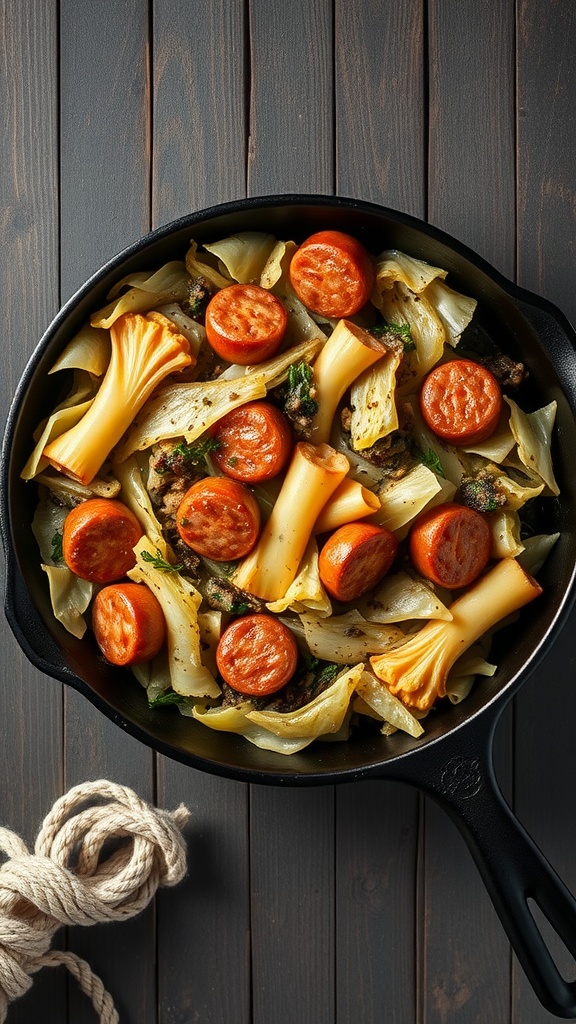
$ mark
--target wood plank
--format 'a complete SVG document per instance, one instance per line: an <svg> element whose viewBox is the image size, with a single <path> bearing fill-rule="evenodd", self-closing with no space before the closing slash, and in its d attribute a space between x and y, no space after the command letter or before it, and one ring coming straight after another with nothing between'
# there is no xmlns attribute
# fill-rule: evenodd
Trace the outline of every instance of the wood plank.
<svg viewBox="0 0 576 1024"><path fill-rule="evenodd" d="M415 1020L417 979L414 925L417 918L417 875L419 832L419 796L408 787L374 782L342 786L337 790L336 817L336 972L338 1021L347 1024L362 1020L363 1024L375 1024L383 1019L405 1023ZM361 5L337 2L335 39L336 173L338 192L422 216L425 212L424 91L424 20L422 3L371 2Z"/></svg>
<svg viewBox="0 0 576 1024"><path fill-rule="evenodd" d="M294 0L289 4L271 4L263 0L251 0L249 7L251 64L249 147L248 152L248 192L252 195L295 193L332 193L334 189L334 156L332 132L325 129L333 118L333 26L332 3L326 0L311 4L305 0Z"/></svg>
<svg viewBox="0 0 576 1024"><path fill-rule="evenodd" d="M0 280L0 299L6 327L3 349L4 365L0 382L2 410L8 410L17 383L28 359L58 306L58 221L57 70L53 59L57 35L57 4L48 0L45 4L23 5L15 0L2 0L0 16L0 106L3 116L3 130L0 136L0 221L2 237L3 270ZM2 723L0 789L0 823L18 834L32 850L38 830L62 788L62 685L44 676L26 660L3 617L1 626L0 663L2 683ZM10 1020L18 1024L42 1018L47 1004L62 1021L66 1011L66 979L63 972L46 970L37 974L29 992L10 1006ZM53 943L61 945L61 935Z"/></svg>
<svg viewBox="0 0 576 1024"><path fill-rule="evenodd" d="M425 215L426 206L425 97L425 33L424 8L420 0L412 0L399 4L391 0L367 0L361 6L340 0L336 5L335 53L336 57L335 99L336 119L336 176L338 193L378 203L421 217Z"/></svg>
<svg viewBox="0 0 576 1024"><path fill-rule="evenodd" d="M470 246L510 278L514 273L515 226L514 213L514 38L513 5L505 1L492 4L431 0L428 11L429 73L428 219ZM510 995L508 943L464 843L444 813L430 801L425 802L425 854L423 885L423 938L422 1015L427 1024L467 1024L471 1020L507 1020ZM511 774L510 745L510 718L499 727L498 760L502 785L509 791Z"/></svg>
<svg viewBox="0 0 576 1024"><path fill-rule="evenodd" d="M120 5L108 0L95 6L63 0L61 7L60 68L61 104L61 287L63 301L107 259L140 236L149 226L150 210L148 36L149 29L147 5L134 0ZM103 926L70 929L69 945L96 969L116 1000L123 1017L129 1014L144 1024L156 1022L155 947L154 908L150 907L135 920ZM153 755L147 748L131 739L74 691L66 692L66 787L100 776L133 787L145 800L154 801ZM79 1024L92 1020L93 1011L73 984L70 989L70 1015Z"/></svg>
<svg viewBox="0 0 576 1024"><path fill-rule="evenodd" d="M574 290L574 219L576 207L576 172L573 141L576 124L576 8L568 1L541 4L528 0L522 0L518 6L517 43L518 90L518 282L556 303L571 320L576 323L576 298ZM516 808L519 816L572 892L576 892L576 866L574 859L576 824L569 808L573 808L576 773L571 724L576 714L576 696L571 682L575 668L572 634L576 619L574 612L558 641L517 698ZM542 1009L519 967L515 969L513 1021L541 1024L558 1019ZM576 968L560 942L550 938L550 947L566 977L575 977Z"/></svg>
<svg viewBox="0 0 576 1024"><path fill-rule="evenodd" d="M175 807L182 801L192 812L187 830L189 873L184 883L158 900L159 1017L166 1024L178 1024L185 1020L249 1023L250 1012L249 786L200 772L158 756L158 799L162 806ZM245 68L244 5L217 0L198 6L179 0L156 0L153 23L153 106L154 110L152 200L154 226L188 213L245 195L246 186Z"/></svg>

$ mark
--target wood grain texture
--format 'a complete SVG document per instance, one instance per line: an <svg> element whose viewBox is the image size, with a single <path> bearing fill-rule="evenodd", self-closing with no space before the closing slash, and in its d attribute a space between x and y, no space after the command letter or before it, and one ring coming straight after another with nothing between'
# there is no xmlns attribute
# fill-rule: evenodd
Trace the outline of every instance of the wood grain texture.
<svg viewBox="0 0 576 1024"><path fill-rule="evenodd" d="M147 4L129 1L79 5L65 0L60 4L60 99L61 177L60 200L61 246L61 291L63 301L104 262L150 228L150 111L148 59L149 31ZM155 940L154 909L150 908L134 921L93 928L70 929L68 946L88 961L104 980L123 1010L145 1024L152 1024L156 1018ZM152 751L128 737L74 690L66 689L66 786L101 776L132 787L148 802L155 799ZM70 989L70 1015L80 1024L92 1020L93 1011L73 985Z"/></svg>
<svg viewBox="0 0 576 1024"><path fill-rule="evenodd" d="M306 0L296 0L289 4L271 4L265 0L250 0L249 9L250 114L248 162L248 191L250 195L294 193L332 193L334 189L333 88L333 13L331 0L322 0L312 5Z"/></svg>
<svg viewBox="0 0 576 1024"><path fill-rule="evenodd" d="M336 177L338 194L361 198L418 216L424 216L426 203L426 160L425 143L427 120L425 102L426 74L425 6L418 0L398 4L393 0L371 0L361 5L338 0L335 10Z"/></svg>
<svg viewBox="0 0 576 1024"><path fill-rule="evenodd" d="M545 5L523 0L518 7L517 46L518 89L518 233L517 238L519 282L556 303L567 316L576 323L576 296L574 286L574 264L576 253L576 169L574 139L576 115L576 8L566 0ZM515 804L518 815L566 883L576 892L576 816L574 809L576 762L573 756L572 724L576 717L576 697L572 683L575 669L572 617L556 645L518 697L517 714ZM556 1018L539 1007L522 971L516 970L512 1018L514 1024L530 1019L547 1024ZM565 976L576 977L576 964L553 934L549 936L550 946Z"/></svg>
<svg viewBox="0 0 576 1024"><path fill-rule="evenodd" d="M0 11L0 107L3 127L0 137L0 231L3 269L0 275L0 304L4 315L3 370L0 380L2 410L7 411L15 388L27 360L58 306L58 106L56 53L57 41L57 3L27 5L3 1ZM0 824L18 833L31 849L42 822L63 787L62 685L44 677L25 658L4 621L0 649L1 694L0 705ZM62 1019L66 1013L66 980L62 972L43 971L34 986L11 1010L11 1021L18 1024L41 1019L48 1002Z"/></svg>

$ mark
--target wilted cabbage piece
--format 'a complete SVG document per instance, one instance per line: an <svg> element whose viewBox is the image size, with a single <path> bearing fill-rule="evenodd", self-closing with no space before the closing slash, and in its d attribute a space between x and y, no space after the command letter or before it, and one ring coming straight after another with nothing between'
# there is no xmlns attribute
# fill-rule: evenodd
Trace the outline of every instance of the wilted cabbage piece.
<svg viewBox="0 0 576 1024"><path fill-rule="evenodd" d="M50 374L67 369L80 369L98 377L103 375L109 362L111 349L108 331L85 324L66 346L50 370Z"/></svg>
<svg viewBox="0 0 576 1024"><path fill-rule="evenodd" d="M476 300L455 291L449 287L440 277L436 277L427 286L424 293L426 298L433 306L444 328L447 343L453 347L457 345L463 332L472 320L477 304Z"/></svg>
<svg viewBox="0 0 576 1024"><path fill-rule="evenodd" d="M282 599L267 604L267 609L273 613L280 614L288 609L297 612L308 610L312 611L321 616L330 616L332 609L331 602L321 582L318 569L318 548L315 539L311 537L295 578Z"/></svg>
<svg viewBox="0 0 576 1024"><path fill-rule="evenodd" d="M94 584L79 578L65 564L62 554L62 531L68 508L48 500L41 500L36 508L32 524L32 530L40 552L42 570L47 574L51 605L56 619L73 635L79 638L84 636L87 626L84 616L94 593Z"/></svg>
<svg viewBox="0 0 576 1024"><path fill-rule="evenodd" d="M164 537L161 524L157 518L144 479L142 468L136 456L131 456L126 460L115 465L115 472L122 487L122 500L136 516L142 528L143 532L150 541L154 548L164 559L168 559L169 551L168 545Z"/></svg>
<svg viewBox="0 0 576 1024"><path fill-rule="evenodd" d="M237 233L213 243L205 243L204 248L218 259L224 266L228 274L235 282L244 283L258 283L263 270L276 243L275 237L269 233L253 231L246 231Z"/></svg>
<svg viewBox="0 0 576 1024"><path fill-rule="evenodd" d="M292 241L276 241L262 270L259 283L261 287L271 290L276 294L286 297L291 289L289 278L289 266L293 255L297 248L297 244Z"/></svg>
<svg viewBox="0 0 576 1024"><path fill-rule="evenodd" d="M361 663L350 668L338 676L332 684L310 702L296 711L283 713L271 711L250 711L247 716L250 722L261 726L280 738L301 741L303 746L322 736L338 732L344 721L352 695L365 665Z"/></svg>
<svg viewBox="0 0 576 1024"><path fill-rule="evenodd" d="M525 549L521 537L521 523L517 511L503 508L497 511L487 513L486 518L490 527L492 539L490 557L496 559L507 557L516 557Z"/></svg>
<svg viewBox="0 0 576 1024"><path fill-rule="evenodd" d="M351 405L352 411L350 428L352 445L355 450L362 450L370 447L397 428L399 423L395 400L396 380L396 372L402 360L402 353L397 350L388 350L380 360L357 378L351 388Z"/></svg>
<svg viewBox="0 0 576 1024"><path fill-rule="evenodd" d="M128 275L118 282L107 296L113 300L91 316L90 323L93 328L109 328L123 313L144 313L157 308L165 303L182 301L186 297L190 279L183 261L171 261L154 272L140 272Z"/></svg>
<svg viewBox="0 0 576 1024"><path fill-rule="evenodd" d="M165 616L171 685L175 692L186 696L203 697L218 697L221 691L212 674L202 663L200 633L198 621L198 611L203 597L188 580L164 565L157 567L158 552L148 538L142 537L135 548L136 566L127 573L133 581L147 585L159 601Z"/></svg>
<svg viewBox="0 0 576 1024"><path fill-rule="evenodd" d="M536 575L542 567L552 549L560 537L559 533L542 535L535 535L524 540L524 549L518 557L518 561L526 571L532 575Z"/></svg>
<svg viewBox="0 0 576 1024"><path fill-rule="evenodd" d="M371 654L382 653L404 639L404 633L395 626L367 620L355 609L340 615L327 617L322 617L308 613L301 613L300 618L306 642L313 655L321 660L330 661L340 664L347 664L367 658Z"/></svg>
<svg viewBox="0 0 576 1024"><path fill-rule="evenodd" d="M194 707L192 715L196 720L214 730L239 734L252 744L260 748L287 755L297 752L310 744L313 740L308 737L278 736L263 726L251 721L247 716L251 708L250 703L242 706L210 708L203 707L198 705Z"/></svg>
<svg viewBox="0 0 576 1024"><path fill-rule="evenodd" d="M433 306L423 294L417 295L399 281L382 294L381 311L386 322L401 325L408 325L415 350L406 353L403 361L399 386L403 394L417 389L424 376L442 357L446 340L446 334L443 324Z"/></svg>
<svg viewBox="0 0 576 1024"><path fill-rule="evenodd" d="M378 679L370 671L364 670L356 684L356 691L369 708L384 722L411 735L416 738L423 734L424 730L417 718L393 695L382 681Z"/></svg>
<svg viewBox="0 0 576 1024"><path fill-rule="evenodd" d="M370 621L384 623L407 621L414 619L441 619L448 620L452 618L451 612L435 593L431 585L413 577L404 571L400 571L387 576L369 597L360 603L359 609L364 617Z"/></svg>
<svg viewBox="0 0 576 1024"><path fill-rule="evenodd" d="M377 257L376 264L376 280L373 299L376 305L380 305L379 298L384 291L391 289L396 282L402 282L408 289L418 294L422 292L437 278L444 279L447 275L447 271L410 256L397 250L386 250Z"/></svg>
<svg viewBox="0 0 576 1024"><path fill-rule="evenodd" d="M59 408L53 412L45 423L37 438L35 446L21 474L22 479L30 480L49 466L49 462L42 454L47 444L76 425L82 418L91 406L93 399L83 401L76 405Z"/></svg>
<svg viewBox="0 0 576 1024"><path fill-rule="evenodd" d="M384 484L377 493L382 506L373 516L371 520L394 532L409 523L430 501L441 490L441 485L436 475L424 465L420 464L412 469L402 478Z"/></svg>
<svg viewBox="0 0 576 1024"><path fill-rule="evenodd" d="M505 400L511 408L510 426L518 446L518 454L521 461L528 471L541 479L553 495L558 495L560 491L554 476L550 447L553 428L558 404L554 401L532 413L524 413L513 399L505 396Z"/></svg>

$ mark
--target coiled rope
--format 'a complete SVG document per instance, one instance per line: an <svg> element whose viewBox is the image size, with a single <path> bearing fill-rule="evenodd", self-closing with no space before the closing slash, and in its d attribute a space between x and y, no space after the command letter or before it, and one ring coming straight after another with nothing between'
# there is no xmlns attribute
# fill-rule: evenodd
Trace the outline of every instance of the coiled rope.
<svg viewBox="0 0 576 1024"><path fill-rule="evenodd" d="M0 849L8 858L0 867L0 1024L6 1020L9 1004L32 986L32 975L43 967L63 965L73 974L83 992L90 998L102 1024L117 1024L119 1018L111 997L87 963L73 953L49 950L55 931L63 925L90 925L100 922L124 920L137 914L147 906L158 887L176 885L186 873L186 847L180 830L190 814L183 804L172 813L149 806L130 789L102 779L76 786L57 801L43 823L32 854L18 835L0 826Z"/></svg>

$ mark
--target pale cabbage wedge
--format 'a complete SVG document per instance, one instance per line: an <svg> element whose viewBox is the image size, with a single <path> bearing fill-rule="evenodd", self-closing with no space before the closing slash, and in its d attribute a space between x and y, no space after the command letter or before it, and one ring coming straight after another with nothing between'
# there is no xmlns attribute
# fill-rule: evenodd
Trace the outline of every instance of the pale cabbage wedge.
<svg viewBox="0 0 576 1024"><path fill-rule="evenodd" d="M119 480L110 475L94 477L90 484L86 486L77 481L65 476L50 468L36 475L35 480L38 485L42 485L52 492L59 501L69 508L81 501L86 500L95 496L107 498L116 498L119 494L121 487Z"/></svg>
<svg viewBox="0 0 576 1024"><path fill-rule="evenodd" d="M481 642L474 645L456 661L453 667L448 674L446 681L446 695L452 704L458 704L468 696L478 676L491 677L495 674L497 666L488 662L485 657L485 649L487 645Z"/></svg>
<svg viewBox="0 0 576 1024"><path fill-rule="evenodd" d="M135 515L139 522L144 533L151 542L156 550L165 560L170 561L171 552L163 534L162 527L154 511L150 497L145 485L142 469L136 456L132 456L123 462L115 464L114 469L122 489L122 500Z"/></svg>
<svg viewBox="0 0 576 1024"><path fill-rule="evenodd" d="M426 288L424 293L426 298L434 308L444 328L447 342L453 347L457 346L463 332L472 320L477 304L476 300L453 290L440 278L436 277Z"/></svg>
<svg viewBox="0 0 576 1024"><path fill-rule="evenodd" d="M301 612L305 610L313 611L320 616L331 616L332 606L329 598L321 582L318 567L318 547L314 537L310 537L305 553L299 566L297 575L282 599L266 604L268 611L279 614L289 609L295 612Z"/></svg>
<svg viewBox="0 0 576 1024"><path fill-rule="evenodd" d="M446 332L441 320L432 305L423 294L417 295L400 282L396 282L391 289L383 292L381 302L381 311L385 320L389 323L409 326L415 349L405 353L398 387L402 393L409 393L417 390L424 376L442 357L446 340Z"/></svg>
<svg viewBox="0 0 576 1024"><path fill-rule="evenodd" d="M532 575L536 575L542 567L552 549L560 537L559 532L554 534L536 535L525 539L524 544L524 549L517 559L523 568Z"/></svg>
<svg viewBox="0 0 576 1024"><path fill-rule="evenodd" d="M51 464L42 454L47 444L54 440L73 427L81 420L92 404L93 398L86 400L80 400L78 404L59 406L40 427L34 434L35 446L21 474L21 478L25 480L31 480L46 469Z"/></svg>
<svg viewBox="0 0 576 1024"><path fill-rule="evenodd" d="M439 619L450 620L452 615L448 607L441 601L432 588L432 585L415 578L402 570L393 574L389 574L370 596L359 603L358 609L367 621L382 623L391 623L419 619Z"/></svg>
<svg viewBox="0 0 576 1024"><path fill-rule="evenodd" d="M486 514L486 520L490 526L491 536L491 545L490 558L495 560L507 557L517 557L524 549L524 544L521 538L521 523L517 510L503 508Z"/></svg>
<svg viewBox="0 0 576 1024"><path fill-rule="evenodd" d="M239 283L257 283L276 243L275 237L269 233L253 231L246 231L234 234L211 244L205 243L203 248L216 257L224 266L230 278Z"/></svg>
<svg viewBox="0 0 576 1024"><path fill-rule="evenodd" d="M42 564L41 567L48 577L51 604L56 618L66 629L70 633L80 639L84 636L87 627L84 615L89 605L93 595L93 584L76 576L67 567Z"/></svg>
<svg viewBox="0 0 576 1024"><path fill-rule="evenodd" d="M108 328L124 313L144 313L170 302L182 301L186 296L190 280L183 261L171 261L154 272L140 272L128 275L116 284L107 296L113 300L90 317L91 327Z"/></svg>
<svg viewBox="0 0 576 1024"><path fill-rule="evenodd" d="M147 698L150 703L163 694L170 690L171 686L169 664L166 652L162 650L153 660L143 663L131 665L130 668L133 675L146 691Z"/></svg>
<svg viewBox="0 0 576 1024"><path fill-rule="evenodd" d="M382 507L371 517L371 521L385 527L390 531L395 532L409 523L441 490L441 484L438 478L432 471L422 464L418 464L413 468L402 478L384 484L377 493Z"/></svg>
<svg viewBox="0 0 576 1024"><path fill-rule="evenodd" d="M53 539L61 537L64 523L68 510L65 506L55 504L45 499L38 504L32 522L32 531L39 548L41 559L41 567L48 577L50 600L55 617L75 637L82 638L87 627L84 615L94 594L94 584L79 578L62 562L55 561Z"/></svg>
<svg viewBox="0 0 576 1024"><path fill-rule="evenodd" d="M167 645L171 686L175 692L185 696L214 698L219 696L221 691L212 674L202 662L200 630L198 620L198 610L203 597L189 581L175 571L167 571L157 567L143 556L143 552L153 559L157 556L155 545L144 535L135 547L136 565L127 574L133 581L147 585L158 600L163 610L166 624Z"/></svg>
<svg viewBox="0 0 576 1024"><path fill-rule="evenodd" d="M247 714L251 708L250 704L231 707L215 708L207 708L200 706L195 706L192 711L192 717L206 726L216 731L229 732L238 734L257 747L285 755L289 755L300 751L311 743L313 739L306 737L299 737L293 738L289 736L278 737L268 729L249 720Z"/></svg>
<svg viewBox="0 0 576 1024"><path fill-rule="evenodd" d="M545 486L535 475L531 480L525 473L516 472L514 467L507 466L501 467L491 462L475 456L466 457L462 455L463 463L467 473L473 476L480 471L493 477L497 489L505 495L506 501L504 508L518 510L532 498L540 496Z"/></svg>
<svg viewBox="0 0 576 1024"><path fill-rule="evenodd" d="M184 313L180 305L175 302L171 302L160 306L157 311L168 319L176 326L178 330L189 342L191 355L197 358L202 347L206 342L206 331L204 326Z"/></svg>
<svg viewBox="0 0 576 1024"><path fill-rule="evenodd" d="M49 374L68 369L79 369L98 377L103 376L110 360L111 348L109 333L105 330L93 327L89 324L85 324L66 346L50 370Z"/></svg>
<svg viewBox="0 0 576 1024"><path fill-rule="evenodd" d="M228 286L234 282L230 277L222 273L222 268L217 258L208 253L198 253L198 246L196 242L192 240L185 257L185 262L188 273L192 279L199 278L204 278L213 288L218 290Z"/></svg>
<svg viewBox="0 0 576 1024"><path fill-rule="evenodd" d="M353 448L358 451L371 447L379 440L398 428L399 422L395 400L396 372L402 360L402 352L395 350L388 350L384 356L373 366L363 373L352 384L350 401L352 410L351 419L351 439Z"/></svg>
<svg viewBox="0 0 576 1024"><path fill-rule="evenodd" d="M162 440L182 437L190 444L226 413L246 402L266 397L266 385L263 376L255 374L233 379L193 382L169 385L163 388L148 400L113 453L114 462L121 462L134 452L146 449Z"/></svg>
<svg viewBox="0 0 576 1024"><path fill-rule="evenodd" d="M309 613L303 613L299 616L307 646L316 658L345 665L367 658L370 654L383 653L399 642L405 640L405 635L397 626L366 620L358 610L354 609L337 616L323 617Z"/></svg>
<svg viewBox="0 0 576 1024"><path fill-rule="evenodd" d="M359 696L379 719L395 728L403 731L416 738L422 735L424 730L417 718L391 693L383 682L379 680L369 671L365 670L361 674L356 685L356 692Z"/></svg>
<svg viewBox="0 0 576 1024"><path fill-rule="evenodd" d="M292 241L277 241L272 249L262 270L259 282L260 286L275 293L286 296L289 283L289 265L298 245Z"/></svg>
<svg viewBox="0 0 576 1024"><path fill-rule="evenodd" d="M392 288L396 282L401 282L414 293L420 294L437 278L445 279L447 275L447 271L410 256L397 250L386 250L379 255L376 260L375 281L373 300L374 304L380 308L380 298L383 292Z"/></svg>
<svg viewBox="0 0 576 1024"><path fill-rule="evenodd" d="M480 456L498 464L502 464L517 443L510 426L510 412L507 406L503 405L502 411L498 425L489 438L474 445L466 445L461 447L464 452Z"/></svg>
<svg viewBox="0 0 576 1024"><path fill-rule="evenodd" d="M511 410L510 425L518 447L519 458L528 471L541 479L551 494L557 496L560 492L553 470L550 448L551 440L558 404L554 401L531 413L525 413L511 398L504 396Z"/></svg>
<svg viewBox="0 0 576 1024"><path fill-rule="evenodd" d="M364 667L363 662L349 668L337 677L331 685L310 702L297 710L289 712L261 711L250 711L246 716L251 723L258 725L282 739L297 741L302 743L302 747L321 737L337 733L345 720L351 698Z"/></svg>

